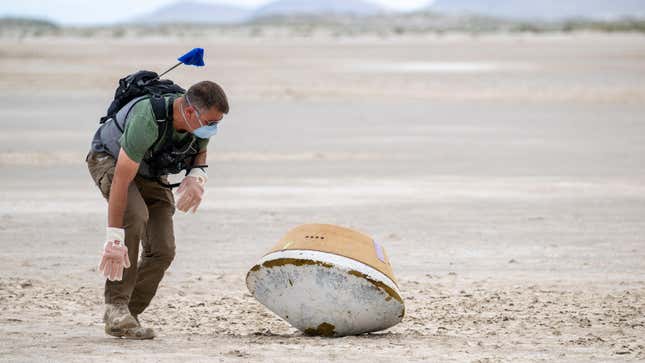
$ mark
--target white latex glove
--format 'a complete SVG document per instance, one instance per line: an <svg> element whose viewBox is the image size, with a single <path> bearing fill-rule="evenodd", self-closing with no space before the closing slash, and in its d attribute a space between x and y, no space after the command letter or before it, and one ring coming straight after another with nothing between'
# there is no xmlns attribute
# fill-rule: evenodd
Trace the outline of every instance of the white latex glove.
<svg viewBox="0 0 645 363"><path fill-rule="evenodd" d="M207 174L200 168L193 168L189 173L182 181L177 191L177 204L176 202L177 209L185 213L190 212L195 213L200 204L201 203L204 191L204 186L208 179Z"/></svg>
<svg viewBox="0 0 645 363"><path fill-rule="evenodd" d="M123 269L131 267L128 255L128 250L124 240L124 230L120 228L107 227L106 232L106 241L102 253L102 257L99 266L99 270L109 281L122 281Z"/></svg>

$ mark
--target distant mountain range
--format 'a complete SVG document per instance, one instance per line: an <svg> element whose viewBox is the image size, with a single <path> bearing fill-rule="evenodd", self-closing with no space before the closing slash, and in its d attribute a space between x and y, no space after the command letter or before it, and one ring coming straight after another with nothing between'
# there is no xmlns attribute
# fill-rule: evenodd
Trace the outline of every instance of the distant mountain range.
<svg viewBox="0 0 645 363"><path fill-rule="evenodd" d="M331 15L335 14L365 16L374 15L384 12L383 8L371 2L359 0L279 0L271 2L257 9L253 14L254 18L267 16L300 15Z"/></svg>
<svg viewBox="0 0 645 363"><path fill-rule="evenodd" d="M230 24L239 23L258 18L274 16L323 15L344 15L367 16L383 13L385 9L378 5L367 1L359 0L277 0L255 9L246 8L229 5L205 3L192 1L181 1L158 9L150 13L131 20L130 22L152 24L175 23L197 23Z"/></svg>
<svg viewBox="0 0 645 363"><path fill-rule="evenodd" d="M180 23L234 24L269 17L287 17L303 15L310 16L331 16L335 15L368 16L387 14L386 9L369 1L363 0L277 0L254 9L221 4L206 3L191 1L182 1L160 8L149 14L132 19L128 22L149 24ZM597 19L612 19L624 16L645 16L645 0L435 0L432 4L420 10L451 14L459 13L478 14L513 19L534 19L557 20L575 17L581 17Z"/></svg>
<svg viewBox="0 0 645 363"><path fill-rule="evenodd" d="M558 20L568 18L580 17L598 19L612 19L624 16L645 16L645 0L436 0L433 4L427 7L428 10L444 13L471 13L518 19L533 19Z"/></svg>
<svg viewBox="0 0 645 363"><path fill-rule="evenodd" d="M253 15L254 9L245 8L222 4L212 4L189 1L182 1L162 7L150 13L131 20L131 22L138 23L153 24L176 23L206 23L229 24L241 23L249 19Z"/></svg>

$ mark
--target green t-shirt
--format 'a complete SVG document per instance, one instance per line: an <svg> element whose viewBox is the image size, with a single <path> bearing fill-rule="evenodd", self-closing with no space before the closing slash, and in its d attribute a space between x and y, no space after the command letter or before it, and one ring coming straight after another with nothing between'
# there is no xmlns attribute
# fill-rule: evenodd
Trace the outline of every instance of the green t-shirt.
<svg viewBox="0 0 645 363"><path fill-rule="evenodd" d="M128 115L125 130L119 140L121 146L130 159L140 164L146 153L157 140L159 131L149 98L144 100L137 102ZM172 137L173 143L180 144L190 134L187 132L180 132L173 128L173 133ZM200 150L205 150L209 140L197 138ZM156 151L160 147L162 143L158 143L152 151ZM169 101L170 97L166 95L165 100L167 106Z"/></svg>

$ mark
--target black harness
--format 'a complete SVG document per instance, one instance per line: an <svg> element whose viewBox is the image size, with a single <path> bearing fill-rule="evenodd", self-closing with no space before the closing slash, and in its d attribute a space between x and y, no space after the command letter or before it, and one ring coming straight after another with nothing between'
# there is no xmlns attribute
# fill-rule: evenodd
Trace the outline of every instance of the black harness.
<svg viewBox="0 0 645 363"><path fill-rule="evenodd" d="M173 135L174 131L173 122L173 104L176 99L174 96L170 97L167 107L163 96L154 94L150 98L152 109L155 116L159 136L144 157L140 168L148 169L139 174L146 178L155 180L166 188L173 188L179 186L180 183L169 184L161 180L161 176L178 173L186 169L186 176L192 168L205 168L209 166L205 165L194 165L195 159L200 152L198 138L191 134L185 137L180 144L173 143ZM159 145L156 151L152 151Z"/></svg>

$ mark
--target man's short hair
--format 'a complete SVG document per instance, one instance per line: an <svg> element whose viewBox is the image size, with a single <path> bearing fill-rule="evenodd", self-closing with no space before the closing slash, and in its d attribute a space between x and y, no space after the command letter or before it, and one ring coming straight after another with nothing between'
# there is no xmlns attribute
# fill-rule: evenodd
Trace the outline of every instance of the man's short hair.
<svg viewBox="0 0 645 363"><path fill-rule="evenodd" d="M191 104L201 110L208 110L214 106L219 111L225 114L227 114L229 110L229 106L227 98L221 86L211 81L202 81L195 84L189 88L186 94Z"/></svg>

